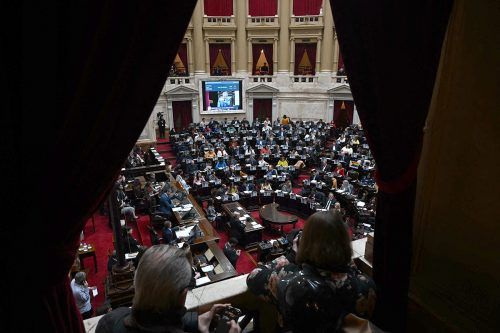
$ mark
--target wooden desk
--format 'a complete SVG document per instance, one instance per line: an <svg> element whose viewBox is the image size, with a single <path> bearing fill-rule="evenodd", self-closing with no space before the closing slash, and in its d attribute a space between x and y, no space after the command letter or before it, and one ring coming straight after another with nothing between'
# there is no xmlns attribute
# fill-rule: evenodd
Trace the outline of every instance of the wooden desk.
<svg viewBox="0 0 500 333"><path fill-rule="evenodd" d="M97 266L97 262L95 248L93 244L87 244L87 248L81 247L78 250L78 254L80 261L82 270L83 268L84 270L84 258L91 257L93 257L94 263L95 272L97 273L98 269Z"/></svg>
<svg viewBox="0 0 500 333"><path fill-rule="evenodd" d="M278 211L279 204L275 203L271 203L263 206L259 210L259 214L263 222L263 223L267 223L270 225L277 225L280 229L281 234L284 234L283 229L284 225L292 224L294 229L298 219L295 215L286 215Z"/></svg>
<svg viewBox="0 0 500 333"><path fill-rule="evenodd" d="M258 224L253 224L250 222L246 222L245 233L245 241L243 245L246 251L253 251L257 249L257 245L262 239L262 230L265 228L257 222L246 210L239 202L233 202L222 204L221 206L231 219L234 217L234 212L239 212L241 217L246 214L248 214L253 222Z"/></svg>
<svg viewBox="0 0 500 333"><path fill-rule="evenodd" d="M206 259L205 253L209 250L213 254L213 258L207 260L207 264L215 266L214 268L219 265L222 270L219 274L213 271L208 273L202 273L210 278L211 283L216 282L230 278L236 276L237 272L223 252L219 247L217 243L213 241L210 241L199 247L195 250L193 250L193 255L195 259L199 256L203 256Z"/></svg>

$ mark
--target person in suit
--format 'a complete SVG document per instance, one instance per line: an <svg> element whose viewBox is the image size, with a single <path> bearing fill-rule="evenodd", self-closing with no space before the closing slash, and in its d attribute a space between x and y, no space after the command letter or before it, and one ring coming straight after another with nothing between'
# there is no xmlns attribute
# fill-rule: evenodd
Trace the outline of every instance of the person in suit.
<svg viewBox="0 0 500 333"><path fill-rule="evenodd" d="M228 240L224 246L223 252L224 254L228 259L233 267L236 268L237 261L241 253L241 250L235 248L237 247L238 241L236 238L232 237Z"/></svg>
<svg viewBox="0 0 500 333"><path fill-rule="evenodd" d="M321 191L317 191L316 188L312 188L310 196L316 202L322 206L324 206L326 202L326 196Z"/></svg>
<svg viewBox="0 0 500 333"><path fill-rule="evenodd" d="M171 199L171 192L165 188L163 188L159 199L159 206L157 214L164 216L162 217L171 218L172 216L172 209L174 205Z"/></svg>
<svg viewBox="0 0 500 333"><path fill-rule="evenodd" d="M240 188L240 192L251 191L255 191L255 184L254 186L253 181L247 181L246 183L242 184Z"/></svg>
<svg viewBox="0 0 500 333"><path fill-rule="evenodd" d="M163 119L163 114L159 113L158 112L158 117L157 126L158 124L160 138L165 138L165 136L166 122L164 118Z"/></svg>
<svg viewBox="0 0 500 333"><path fill-rule="evenodd" d="M322 172L325 172L326 173L331 171L331 169L329 165L328 164L326 159L324 159L321 164L320 168L318 169Z"/></svg>
<svg viewBox="0 0 500 333"><path fill-rule="evenodd" d="M260 71L259 69L261 75L268 75L269 73L269 68L267 64L267 62L263 62L265 63L260 67Z"/></svg>
<svg viewBox="0 0 500 333"><path fill-rule="evenodd" d="M321 177L319 173L319 170L312 170L311 176L310 177L310 181L321 181Z"/></svg>
<svg viewBox="0 0 500 333"><path fill-rule="evenodd" d="M330 192L326 201L326 203L324 207L324 209L328 210L333 209L336 202L337 202L335 198L333 193L331 192Z"/></svg>
<svg viewBox="0 0 500 333"><path fill-rule="evenodd" d="M272 167L274 166L270 165L269 166L269 170L266 174L266 178L267 177L277 176L278 174L277 170Z"/></svg>
<svg viewBox="0 0 500 333"><path fill-rule="evenodd" d="M163 242L166 244L170 244L174 242L177 238L175 231L172 227L172 225L171 221L167 221L169 220L165 221L164 226L162 230L162 234Z"/></svg>
<svg viewBox="0 0 500 333"><path fill-rule="evenodd" d="M292 184L290 180L287 180L283 185L282 183L281 190L281 191L289 193L292 192Z"/></svg>
<svg viewBox="0 0 500 333"><path fill-rule="evenodd" d="M243 243L243 241L245 237L245 230L246 224L239 220L240 216L240 212L235 212L230 220L230 229L231 227L230 235L238 240L238 243Z"/></svg>
<svg viewBox="0 0 500 333"><path fill-rule="evenodd" d="M195 163L194 159L191 159L190 163L186 165L186 172L189 174L193 174L198 171L198 168L196 164Z"/></svg>

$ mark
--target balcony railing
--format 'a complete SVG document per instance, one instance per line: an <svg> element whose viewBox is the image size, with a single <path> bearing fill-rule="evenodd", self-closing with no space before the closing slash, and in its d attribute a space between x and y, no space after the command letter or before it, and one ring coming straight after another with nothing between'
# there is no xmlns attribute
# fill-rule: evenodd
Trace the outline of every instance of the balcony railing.
<svg viewBox="0 0 500 333"><path fill-rule="evenodd" d="M176 85L193 84L194 82L194 78L191 76L173 76L167 78L166 85Z"/></svg>
<svg viewBox="0 0 500 333"><path fill-rule="evenodd" d="M250 28L273 28L271 27L279 28L279 20L278 16L268 16L250 17L251 16L247 17L247 27Z"/></svg>
<svg viewBox="0 0 500 333"><path fill-rule="evenodd" d="M323 16L321 15L311 15L309 16L292 16L291 18L290 27L292 28L309 27L313 26L322 27L323 25Z"/></svg>
<svg viewBox="0 0 500 333"><path fill-rule="evenodd" d="M308 75L292 75L291 78L291 83L317 83L318 81L318 76Z"/></svg>
<svg viewBox="0 0 500 333"><path fill-rule="evenodd" d="M227 27L232 28L236 28L235 23L235 17L233 16L216 17L212 16L205 16L204 19L204 25L203 23L204 28L221 28Z"/></svg>
<svg viewBox="0 0 500 333"><path fill-rule="evenodd" d="M253 83L271 83L275 81L275 77L271 75L250 75L249 78L250 82Z"/></svg>
<svg viewBox="0 0 500 333"><path fill-rule="evenodd" d="M336 75L338 76L333 76L333 81L334 83L349 84L347 76L340 76Z"/></svg>

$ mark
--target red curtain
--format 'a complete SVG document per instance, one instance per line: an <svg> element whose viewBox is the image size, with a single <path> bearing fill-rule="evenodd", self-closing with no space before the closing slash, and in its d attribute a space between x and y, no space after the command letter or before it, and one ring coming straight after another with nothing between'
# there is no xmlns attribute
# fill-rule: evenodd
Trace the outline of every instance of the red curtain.
<svg viewBox="0 0 500 333"><path fill-rule="evenodd" d="M183 44L180 44L178 50L178 54L185 67L186 75L190 74L189 73L188 63L187 54L187 46L185 43L181 43Z"/></svg>
<svg viewBox="0 0 500 333"><path fill-rule="evenodd" d="M267 118L272 119L272 99L254 99L253 102L253 117L254 121L257 117L261 121L266 119Z"/></svg>
<svg viewBox="0 0 500 333"><path fill-rule="evenodd" d="M277 0L248 0L249 8L249 15L252 16L273 16L277 15Z"/></svg>
<svg viewBox="0 0 500 333"><path fill-rule="evenodd" d="M221 50L222 55L228 67L227 73L224 74L227 75L231 75L231 44L209 44L210 67L213 76L213 69L219 50Z"/></svg>
<svg viewBox="0 0 500 333"><path fill-rule="evenodd" d="M319 15L322 3L322 0L294 0L293 3L293 15L298 16L315 15Z"/></svg>
<svg viewBox="0 0 500 333"><path fill-rule="evenodd" d="M2 81L11 83L4 90L2 123L14 125L4 131L10 162L4 165L9 173L19 175L13 184L5 183L11 190L3 203L15 202L8 208L18 216L9 223L3 223L1 229L3 247L11 251L2 258L6 269L1 278L4 288L0 307L4 316L2 332L86 332L69 285L68 274L79 246L79 236L88 218L105 198L125 160L148 120L162 90L178 46L181 42L196 3L192 0L177 3L140 1L133 2L96 1L64 2L49 0L29 4L12 2L3 12L10 17L10 34L2 40L2 56L10 65L2 68ZM25 200L28 187L32 200ZM20 308L26 314L18 321ZM28 123L36 126L15 127ZM98 292L104 292L102 283ZM43 85L38 83L43 76ZM45 112L30 112L37 109Z"/></svg>
<svg viewBox="0 0 500 333"><path fill-rule="evenodd" d="M257 62L260 56L261 51L264 51L267 61L269 75L273 75L273 44L252 44L252 52L253 62L252 71L253 75L254 75L258 74L256 73L257 67L256 69Z"/></svg>
<svg viewBox="0 0 500 333"><path fill-rule="evenodd" d="M405 331L406 310L411 259L413 214L418 163L423 137L423 130L433 91L443 41L453 0L437 1L430 0L377 2L373 1L331 0L332 11L345 66L349 71L349 82L364 131L377 165L377 182L379 186L374 244L373 276L377 286L377 299L374 322L384 330L394 332ZM389 70L381 64L391 64Z"/></svg>
<svg viewBox="0 0 500 333"><path fill-rule="evenodd" d="M343 57L341 52L339 52L338 67L338 71L343 71L345 72Z"/></svg>
<svg viewBox="0 0 500 333"><path fill-rule="evenodd" d="M187 128L190 123L192 123L192 103L189 99L188 101L172 101L172 106L174 122L174 126L177 132L181 131L183 129Z"/></svg>
<svg viewBox="0 0 500 333"><path fill-rule="evenodd" d="M233 0L204 0L204 9L205 15L210 16L229 16L233 15Z"/></svg>
<svg viewBox="0 0 500 333"><path fill-rule="evenodd" d="M316 57L316 43L295 43L295 64L294 75L315 75ZM304 72L304 69L299 68L299 64L306 50L311 64L310 71Z"/></svg>
<svg viewBox="0 0 500 333"><path fill-rule="evenodd" d="M337 128L344 128L352 124L353 120L354 102L345 100L334 100L334 115L333 120ZM342 109L342 104L344 104L344 109Z"/></svg>

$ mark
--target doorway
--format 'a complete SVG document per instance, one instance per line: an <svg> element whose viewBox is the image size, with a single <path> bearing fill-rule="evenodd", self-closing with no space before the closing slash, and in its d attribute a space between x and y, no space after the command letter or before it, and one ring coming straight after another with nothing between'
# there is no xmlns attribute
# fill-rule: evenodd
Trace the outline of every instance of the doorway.
<svg viewBox="0 0 500 333"><path fill-rule="evenodd" d="M185 101L172 101L173 123L175 130L179 131L186 128L193 122L192 111L192 100L187 100Z"/></svg>
<svg viewBox="0 0 500 333"><path fill-rule="evenodd" d="M266 99L253 99L253 117L254 121L257 118L262 121L268 118L272 121L272 101L271 97Z"/></svg>
<svg viewBox="0 0 500 333"><path fill-rule="evenodd" d="M333 120L337 128L343 129L353 123L354 102L349 100L334 100L334 111Z"/></svg>

